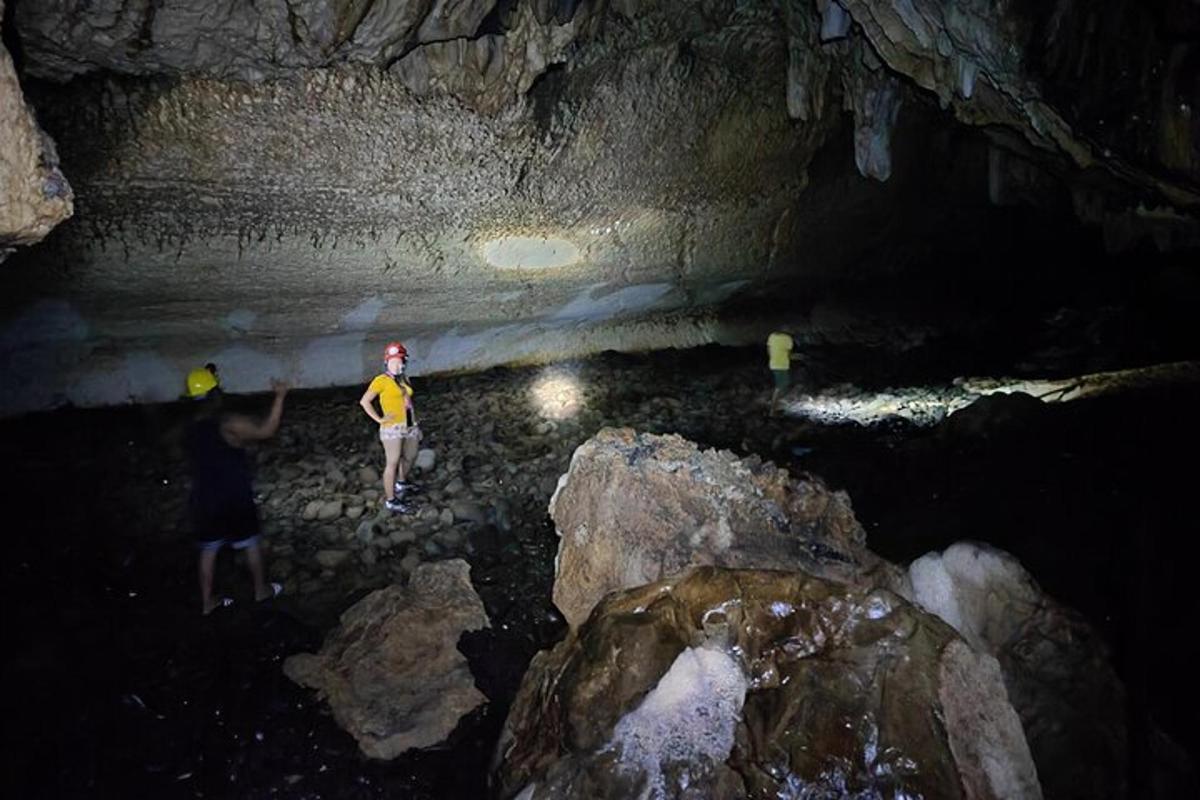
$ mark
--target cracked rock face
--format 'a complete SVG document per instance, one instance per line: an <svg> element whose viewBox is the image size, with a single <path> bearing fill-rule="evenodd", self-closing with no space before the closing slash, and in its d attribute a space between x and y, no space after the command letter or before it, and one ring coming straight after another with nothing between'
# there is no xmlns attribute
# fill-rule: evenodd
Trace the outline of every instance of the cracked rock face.
<svg viewBox="0 0 1200 800"><path fill-rule="evenodd" d="M58 167L58 160L53 141L40 129L23 95L12 60L6 48L0 43L0 262L16 246L33 244L42 240L54 226L71 216L73 208L72 190ZM4 12L4 4L0 1L0 18Z"/></svg>

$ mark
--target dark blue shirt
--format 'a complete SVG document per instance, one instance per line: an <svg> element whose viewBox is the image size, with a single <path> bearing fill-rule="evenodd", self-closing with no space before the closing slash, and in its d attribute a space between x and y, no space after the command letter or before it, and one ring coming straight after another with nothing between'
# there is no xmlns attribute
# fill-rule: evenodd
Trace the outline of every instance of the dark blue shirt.
<svg viewBox="0 0 1200 800"><path fill-rule="evenodd" d="M233 508L247 504L253 507L253 491L248 454L244 449L230 446L220 434L220 419L210 418L193 424L187 434L186 444L192 475L192 504L194 508L212 511Z"/></svg>

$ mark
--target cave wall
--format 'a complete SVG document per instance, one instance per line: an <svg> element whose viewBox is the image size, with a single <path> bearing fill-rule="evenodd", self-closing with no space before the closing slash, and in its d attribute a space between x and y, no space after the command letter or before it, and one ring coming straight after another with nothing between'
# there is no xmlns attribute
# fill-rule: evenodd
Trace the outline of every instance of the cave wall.
<svg viewBox="0 0 1200 800"><path fill-rule="evenodd" d="M307 386L357 383L375 369L379 341L399 336L409 344L416 373L568 357L590 352L753 340L777 320L754 314L755 303L791 298L812 325L814 297L838 280L897 274L952 242L1004 240L1010 232L986 215L992 204L1054 195L1123 219L1132 202L1176 202L1153 223L1188 226L1190 164L1160 169L1159 156L1111 163L1035 90L1041 83L1004 46L1030 38L1019 4L921 0L918 18L903 12L913 4L789 0L781 3L494 0L295 0L252 4L187 0L53 0L16 4L28 90L76 191L77 216L0 271L0 367L12 378L0 390L0 409L10 413L68 402L87 405L173 398L188 367L215 359L232 390L261 390L274 374ZM487 254L515 246L516 236L569 263L555 268L498 268ZM1034 92L1015 105L1009 91Z"/></svg>

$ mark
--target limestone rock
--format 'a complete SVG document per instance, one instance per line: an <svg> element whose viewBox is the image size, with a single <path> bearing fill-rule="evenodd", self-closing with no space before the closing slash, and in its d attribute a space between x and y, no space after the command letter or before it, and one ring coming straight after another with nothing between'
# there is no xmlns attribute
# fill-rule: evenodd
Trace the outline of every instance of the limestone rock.
<svg viewBox="0 0 1200 800"><path fill-rule="evenodd" d="M317 519L320 521L328 521L336 519L342 515L343 511L343 502L340 500L331 500L322 504L317 513Z"/></svg>
<svg viewBox="0 0 1200 800"><path fill-rule="evenodd" d="M302 512L302 518L307 521L316 520L325 503L320 500L312 500L306 504Z"/></svg>
<svg viewBox="0 0 1200 800"><path fill-rule="evenodd" d="M473 35L494 4L493 0L439 0L415 3L410 0L383 0L364 4L315 0L249 3L202 0L166 0L160 3L143 0L95 0L87 4L87 13L81 14L76 0L43 0L21 4L16 17L36 75L62 80L99 68L134 74L195 72L220 77L250 79L278 76L299 68L324 66L341 61L387 63L414 45Z"/></svg>
<svg viewBox="0 0 1200 800"><path fill-rule="evenodd" d="M317 551L315 557L316 561L325 569L336 569L350 554L349 550L339 549L324 549Z"/></svg>
<svg viewBox="0 0 1200 800"><path fill-rule="evenodd" d="M466 660L456 646L461 635L490 625L481 601L470 584L468 563L458 559L416 566L407 587L394 585L371 593L342 614L339 626L329 635L318 654L298 654L284 661L285 674L299 684L316 689L327 699L337 722L357 740L362 751L372 758L391 759L408 750L433 746L449 735L461 718L486 700L476 688Z"/></svg>
<svg viewBox="0 0 1200 800"><path fill-rule="evenodd" d="M1004 552L978 543L956 543L941 554L931 553L913 562L909 571L915 601L953 626L978 651L996 656L1003 671L1008 693L1022 721L1035 762L1048 795L1111 798L1126 797L1127 747L1124 689L1109 661L1107 650L1099 635L1081 616L1048 597L1014 557Z"/></svg>
<svg viewBox="0 0 1200 800"><path fill-rule="evenodd" d="M14 246L33 244L43 239L52 228L73 214L73 196L71 188L58 167L58 158L53 142L39 127L23 96L12 60L6 48L0 43L0 262ZM4 17L4 3L0 0L0 18Z"/></svg>
<svg viewBox="0 0 1200 800"><path fill-rule="evenodd" d="M689 566L707 564L730 567L791 570L804 568L815 574L851 582L861 581L878 569L888 573L891 569L865 548L865 535L844 493L830 491L815 477L794 480L786 472L752 458L743 460L726 451L703 451L679 436L640 434L628 429L604 429L578 448L549 505L560 539L553 595L555 604L572 627L581 624L597 601L610 591L639 585L681 572Z"/></svg>
<svg viewBox="0 0 1200 800"><path fill-rule="evenodd" d="M478 525L484 525L487 521L487 513L483 507L477 503L465 500L455 500L450 503L449 508L453 516L453 522L467 521Z"/></svg>
<svg viewBox="0 0 1200 800"><path fill-rule="evenodd" d="M659 798L914 796L945 798L1041 798L1037 776L1019 721L1007 698L995 658L972 651L947 625L887 590L858 589L803 574L698 567L678 578L608 595L586 622L552 650L536 656L521 685L498 745L495 776L502 798L625 798L644 792Z"/></svg>
<svg viewBox="0 0 1200 800"><path fill-rule="evenodd" d="M1105 95L1105 90L1081 89L1080 81L1113 88L1119 82L1131 98L1140 94L1156 96L1180 77L1175 69L1141 67L1107 75L1104 63L1089 64L1084 42L1097 40L1093 4L1064 0L1051 15L1038 16L1011 3L971 0L837 0L860 27L875 54L891 69L931 92L963 122L976 125L1003 125L1018 131L1037 147L1060 152L1082 167L1097 165L1111 170L1113 176L1157 191L1195 209L1200 196L1187 180L1168 179L1121 164L1108 149L1098 148L1075 128L1080 127L1128 148L1130 141L1144 137L1137 150L1159 149L1158 161L1196 173L1200 168L1200 158L1175 158L1164 136L1157 142L1131 125L1120 138L1104 130L1104 121L1051 100L1053 90L1066 88L1076 96ZM1160 65L1169 60L1170 43L1153 31L1160 27L1148 5L1114 23L1113 40L1138 53L1136 61ZM1161 101L1152 113L1167 131L1175 128L1179 103ZM1029 58L1030 51L1052 53L1045 59Z"/></svg>
<svg viewBox="0 0 1200 800"><path fill-rule="evenodd" d="M417 457L414 463L415 468L423 472L427 472L432 470L436 463L436 452L428 448L423 448L418 451Z"/></svg>

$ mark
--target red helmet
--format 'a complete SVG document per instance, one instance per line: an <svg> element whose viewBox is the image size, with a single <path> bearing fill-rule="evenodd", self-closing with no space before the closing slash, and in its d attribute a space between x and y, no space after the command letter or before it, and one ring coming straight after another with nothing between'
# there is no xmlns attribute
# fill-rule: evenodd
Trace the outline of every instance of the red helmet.
<svg viewBox="0 0 1200 800"><path fill-rule="evenodd" d="M407 360L407 351L405 347L401 342L394 341L387 344L384 351L384 360L385 362L393 358L399 358L402 360Z"/></svg>

